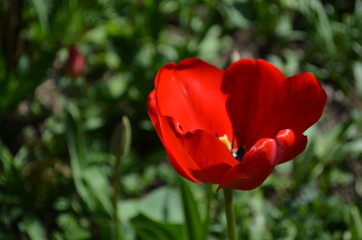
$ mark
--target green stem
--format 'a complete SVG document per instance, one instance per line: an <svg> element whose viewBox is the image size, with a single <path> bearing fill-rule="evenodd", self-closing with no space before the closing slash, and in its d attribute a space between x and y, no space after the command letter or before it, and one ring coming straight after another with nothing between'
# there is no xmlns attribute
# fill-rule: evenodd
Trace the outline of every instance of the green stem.
<svg viewBox="0 0 362 240"><path fill-rule="evenodd" d="M124 238L122 232L121 226L121 222L120 218L118 214L119 208L118 209L119 201L120 188L121 168L121 161L125 159L128 155L130 150L132 134L131 129L130 123L129 119L123 115L121 123L117 127L116 132L112 139L111 147L111 151L115 154L116 158L114 173L113 180L113 194L112 198L113 212L113 218L115 233L116 240L123 240Z"/></svg>
<svg viewBox="0 0 362 240"><path fill-rule="evenodd" d="M235 240L237 239L236 228L235 218L233 206L232 191L231 189L224 189L225 209L226 217L227 221L227 225L228 233L229 240Z"/></svg>
<svg viewBox="0 0 362 240"><path fill-rule="evenodd" d="M113 180L113 194L112 198L113 210L113 217L115 233L115 239L119 240L123 240L123 238L120 229L121 226L120 221L118 214L118 201L120 189L120 180L119 182L120 176L120 167L121 157L117 157L115 166L115 170Z"/></svg>

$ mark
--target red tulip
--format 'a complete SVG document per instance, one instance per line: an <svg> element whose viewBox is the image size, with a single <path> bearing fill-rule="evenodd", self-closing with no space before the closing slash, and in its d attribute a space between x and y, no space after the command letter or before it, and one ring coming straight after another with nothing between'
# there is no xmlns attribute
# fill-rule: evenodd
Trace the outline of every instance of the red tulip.
<svg viewBox="0 0 362 240"><path fill-rule="evenodd" d="M172 165L179 174L192 181L213 184L219 184L219 188L227 188L245 190L251 190L261 185L271 173L276 165L293 159L305 149L307 142L307 137L302 133L320 118L327 98L326 94L312 73L303 73L287 78L273 65L263 60L242 59L232 64L224 71L198 59L193 58L184 60L178 64L170 63L162 67L155 78L155 88L150 94L148 100L148 112L151 120L166 150Z"/></svg>
<svg viewBox="0 0 362 240"><path fill-rule="evenodd" d="M85 61L83 55L80 53L75 45L71 45L68 49L68 53L69 55L67 60L65 66L66 73L70 76L74 78L79 76L83 74L85 69Z"/></svg>

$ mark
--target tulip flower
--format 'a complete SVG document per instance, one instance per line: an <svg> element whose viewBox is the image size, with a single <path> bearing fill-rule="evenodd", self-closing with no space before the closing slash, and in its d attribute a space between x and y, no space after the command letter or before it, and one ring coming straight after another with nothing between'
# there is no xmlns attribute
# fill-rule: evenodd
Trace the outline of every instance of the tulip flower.
<svg viewBox="0 0 362 240"><path fill-rule="evenodd" d="M83 55L81 54L76 46L77 45L71 45L68 49L68 53L69 55L67 60L65 64L65 70L68 75L74 78L79 76L83 74L85 69L85 61Z"/></svg>
<svg viewBox="0 0 362 240"><path fill-rule="evenodd" d="M191 58L177 63L168 63L160 69L155 79L155 88L148 96L148 112L151 120L166 150L171 164L180 175L191 181L212 184L218 184L218 188L246 190L251 190L261 185L272 172L277 165L293 159L305 149L307 142L307 138L303 133L321 117L327 98L326 93L312 73L303 73L286 78L281 71L271 64L263 60L242 59L230 65L226 70L222 70L199 59Z"/></svg>

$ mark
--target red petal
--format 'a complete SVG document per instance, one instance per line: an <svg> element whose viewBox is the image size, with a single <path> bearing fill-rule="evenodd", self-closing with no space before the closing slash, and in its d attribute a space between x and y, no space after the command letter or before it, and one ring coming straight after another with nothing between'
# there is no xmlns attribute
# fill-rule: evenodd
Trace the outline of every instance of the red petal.
<svg viewBox="0 0 362 240"><path fill-rule="evenodd" d="M277 134L276 139L278 146L279 152L280 154L278 164L288 161L294 158L304 151L305 148L307 143L307 137L302 134L303 133L298 134L293 131L294 130L288 129L286 129L281 131Z"/></svg>
<svg viewBox="0 0 362 240"><path fill-rule="evenodd" d="M326 94L318 82L312 74L308 73L300 74L290 78L285 78L283 74L275 67L271 64L262 60L243 59L231 65L226 71L223 86L223 92L230 94L227 104L228 113L231 119L238 146L245 144L246 149L249 149L258 139L274 137L281 129L292 129L298 132L303 132L320 118L326 101Z"/></svg>
<svg viewBox="0 0 362 240"><path fill-rule="evenodd" d="M229 169L238 163L238 161L234 159L229 151L220 140L213 135L205 131L199 130L194 130L190 132L175 134L173 129L177 128L175 119L168 117L159 117L163 138L163 142L169 157L171 163L178 173L191 181L218 184Z"/></svg>
<svg viewBox="0 0 362 240"><path fill-rule="evenodd" d="M151 121L155 128L157 133L161 140L162 142L162 133L160 127L159 117L156 100L155 97L155 90L154 90L149 94L148 99L148 114L151 120Z"/></svg>
<svg viewBox="0 0 362 240"><path fill-rule="evenodd" d="M184 167L183 165L174 160L174 153L172 153L173 149L173 147L167 147L165 146L170 146L170 143L172 146L172 142L167 142L164 141L161 124L159 113L157 107L157 102L155 96L155 90L154 90L149 94L148 99L148 113L151 120L161 141L165 147L170 159L170 161L173 166L180 175L190 180L190 181L199 182L198 180L193 177L189 169ZM165 129L166 127L166 136L169 134L169 129L167 129L169 127L166 123L166 126L162 128ZM166 141L167 141L171 138L166 138ZM164 122L166 121L161 121Z"/></svg>
<svg viewBox="0 0 362 240"><path fill-rule="evenodd" d="M178 121L185 132L194 129L200 129L205 130L213 134L217 134L221 135L226 134L231 135L231 124L225 106L227 95L221 91L222 80L224 72L221 70L201 60L192 58L183 61L176 65L173 63L165 65L159 72L156 78L156 97L160 115L172 117Z"/></svg>
<svg viewBox="0 0 362 240"><path fill-rule="evenodd" d="M285 119L285 125L290 125L289 129L290 128L298 132L303 132L313 124L321 117L327 98L326 94L313 74L309 73L302 73L288 78L285 82L287 93L288 93L286 97L291 102L287 107L289 111L289 119ZM286 129L289 127L281 128L282 129Z"/></svg>
<svg viewBox="0 0 362 240"><path fill-rule="evenodd" d="M226 188L244 190L250 190L255 188L262 184L265 180L270 174L273 170L278 160L278 147L275 139L269 138L264 138L257 141L245 155L241 162L228 171L224 177L218 189L222 188Z"/></svg>

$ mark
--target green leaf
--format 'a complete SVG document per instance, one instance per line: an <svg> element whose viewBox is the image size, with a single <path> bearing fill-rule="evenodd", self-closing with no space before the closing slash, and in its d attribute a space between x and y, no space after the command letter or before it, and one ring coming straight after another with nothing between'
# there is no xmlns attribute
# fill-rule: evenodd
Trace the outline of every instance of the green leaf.
<svg viewBox="0 0 362 240"><path fill-rule="evenodd" d="M209 29L204 38L198 45L198 53L201 58L210 61L214 60L218 54L219 51L221 46L221 38L222 30L220 26L216 25L214 25Z"/></svg>
<svg viewBox="0 0 362 240"><path fill-rule="evenodd" d="M362 96L362 62L355 62L353 66L354 77L355 79L355 84L357 93L361 98Z"/></svg>
<svg viewBox="0 0 362 240"><path fill-rule="evenodd" d="M176 223L180 223L184 222L182 211L182 206L180 193L176 189L168 187L160 187L152 192L139 202L139 207L140 212L153 219L157 221L162 221Z"/></svg>
<svg viewBox="0 0 362 240"><path fill-rule="evenodd" d="M13 158L12 154L11 153L7 147L0 141L0 165L4 172L0 175L3 175L10 172L12 164Z"/></svg>
<svg viewBox="0 0 362 240"><path fill-rule="evenodd" d="M101 168L94 166L96 167L88 167L84 172L83 177L84 185L88 194L87 195L91 197L96 204L95 208L91 210L96 211L101 210L102 212L106 212L111 215L112 207L110 199L110 194L107 180L105 174L101 172ZM85 199L86 202L89 199Z"/></svg>
<svg viewBox="0 0 362 240"><path fill-rule="evenodd" d="M181 194L184 212L186 228L187 233L188 237L189 240L199 240L203 239L203 230L202 232L203 226L201 220L200 213L196 202L192 192L189 187L187 182L183 179L181 179Z"/></svg>
<svg viewBox="0 0 362 240"><path fill-rule="evenodd" d="M38 219L32 218L28 218L21 222L19 228L28 235L31 240L46 240L46 237L44 229L41 223Z"/></svg>
<svg viewBox="0 0 362 240"><path fill-rule="evenodd" d="M137 199L123 200L123 199L120 201L118 201L118 214L120 218L123 222L128 222L133 218L139 214L139 208L138 210L139 204L139 200Z"/></svg>
<svg viewBox="0 0 362 240"><path fill-rule="evenodd" d="M225 1L225 4L222 5L224 12L224 17L227 22L234 27L240 28L241 29L245 29L250 23L248 19L248 18L252 17L250 15L252 11L251 10L251 5L249 1L243 1L245 0L239 1L232 1L228 0L230 1Z"/></svg>
<svg viewBox="0 0 362 240"><path fill-rule="evenodd" d="M184 239L183 228L181 224L173 224L162 222L156 221L142 214L141 214L134 218L131 222L136 232L137 239L146 240L155 240L153 239L162 240L176 239L179 240Z"/></svg>
<svg viewBox="0 0 362 240"><path fill-rule="evenodd" d="M62 229L64 231L65 239L72 239L76 240L89 239L91 236L90 232L83 227L80 223L79 218L78 220L75 216L68 214L63 214L58 217L57 222L58 224Z"/></svg>
<svg viewBox="0 0 362 240"><path fill-rule="evenodd" d="M51 1L45 0L32 0L32 2L36 11L37 12L40 23L43 30L48 28L48 18L49 6Z"/></svg>
<svg viewBox="0 0 362 240"><path fill-rule="evenodd" d="M95 94L99 94L99 96L105 99L113 100L118 99L123 96L124 93L126 93L130 80L130 76L126 74L122 73L120 73L111 77L104 81L98 83L95 88L94 90L98 92Z"/></svg>
<svg viewBox="0 0 362 240"><path fill-rule="evenodd" d="M347 130L351 127L352 121L351 123L351 120L343 124L337 126L322 135L316 135L314 139L314 154L321 159L328 159L328 158L332 153L336 153L340 150L344 143L342 138Z"/></svg>

